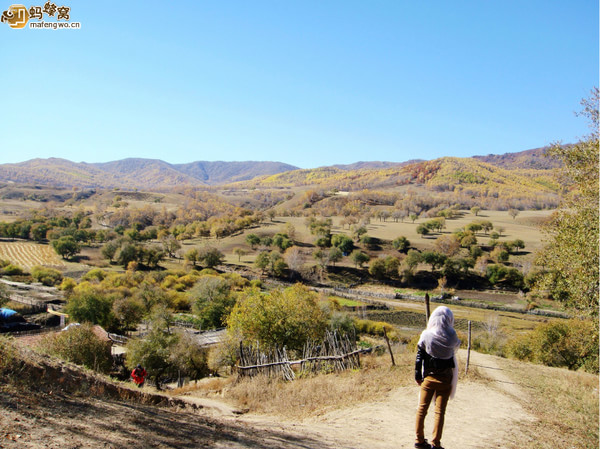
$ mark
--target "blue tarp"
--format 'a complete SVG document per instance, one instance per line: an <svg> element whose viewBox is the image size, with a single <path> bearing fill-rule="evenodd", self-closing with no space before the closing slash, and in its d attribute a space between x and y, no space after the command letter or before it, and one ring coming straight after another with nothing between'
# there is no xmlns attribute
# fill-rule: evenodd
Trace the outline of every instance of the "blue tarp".
<svg viewBox="0 0 600 449"><path fill-rule="evenodd" d="M15 311L7 308L0 308L0 320L4 320L12 316L18 314Z"/></svg>

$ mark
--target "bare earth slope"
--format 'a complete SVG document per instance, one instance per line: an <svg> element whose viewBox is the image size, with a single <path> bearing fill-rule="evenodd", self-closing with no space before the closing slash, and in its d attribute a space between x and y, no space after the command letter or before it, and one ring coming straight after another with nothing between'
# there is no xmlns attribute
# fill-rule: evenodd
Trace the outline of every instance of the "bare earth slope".
<svg viewBox="0 0 600 449"><path fill-rule="evenodd" d="M0 396L0 448L254 448L258 449L285 448L356 448L391 449L413 447L414 421L418 390L416 386L396 389L381 400L359 404L351 408L336 410L298 422L283 421L277 416L236 415L231 408L214 401L187 399L201 408L183 406L179 400L163 406L136 401L133 396L125 400L89 397L89 391L99 392L98 387L83 388L77 393L67 393L71 388L63 388L70 380L61 382L61 375L54 373L56 389L46 388L33 392L4 387ZM443 444L447 448L508 448L523 438L516 429L518 423L532 420L515 399L522 393L501 368L501 359L472 353L472 362L491 381L463 383L448 408ZM426 424L426 432L431 431L431 411Z"/></svg>

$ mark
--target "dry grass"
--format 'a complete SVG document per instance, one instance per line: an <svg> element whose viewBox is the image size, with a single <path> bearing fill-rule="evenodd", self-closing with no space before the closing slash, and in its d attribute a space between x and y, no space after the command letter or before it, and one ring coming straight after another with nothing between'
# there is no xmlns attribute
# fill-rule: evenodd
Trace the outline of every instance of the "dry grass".
<svg viewBox="0 0 600 449"><path fill-rule="evenodd" d="M223 391L231 384L234 379L231 377L213 377L202 379L194 383L190 383L179 388L173 389L170 393L174 396L183 395L194 392L199 395L208 396L222 395Z"/></svg>
<svg viewBox="0 0 600 449"><path fill-rule="evenodd" d="M216 397L234 403L238 408L247 409L252 412L284 417L292 419L299 419L322 414L330 410L351 407L357 404L385 398L393 389L414 384L414 353L403 346L397 346L394 352L396 366L392 368L389 353L361 357L362 369L332 374L320 374L297 379L291 382L259 376L251 378L241 378L233 377L229 379L217 378L184 387L173 394L192 393L199 396ZM460 376L461 381L486 381L474 366L466 377L463 369ZM464 360L459 360L460 366L464 366Z"/></svg>
<svg viewBox="0 0 600 449"><path fill-rule="evenodd" d="M388 356L367 356L362 359L363 366L361 370L348 371L337 374L325 374L302 378L289 382L260 376L236 381L226 393L227 397L233 399L240 407L247 408L254 412L279 415L291 418L299 418L319 414L332 409L348 407L354 404L376 399L385 395L395 388L410 384L413 378L412 355L397 353L397 367L392 367Z"/></svg>
<svg viewBox="0 0 600 449"><path fill-rule="evenodd" d="M530 437L531 442L514 447L521 449L540 449L549 447L550 441L552 447L558 448L581 449L597 448L599 443L599 413L598 376L589 373L569 371L565 369L547 367L519 362L511 360L504 361L517 382L523 386L524 395L518 399L526 410L538 419L534 426L523 424L520 430Z"/></svg>

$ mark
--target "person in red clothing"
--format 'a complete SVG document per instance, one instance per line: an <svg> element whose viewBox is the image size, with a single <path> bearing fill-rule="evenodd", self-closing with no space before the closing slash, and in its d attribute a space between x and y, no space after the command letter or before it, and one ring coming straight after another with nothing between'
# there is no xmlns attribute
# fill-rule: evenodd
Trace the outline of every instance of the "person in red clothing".
<svg viewBox="0 0 600 449"><path fill-rule="evenodd" d="M138 364L133 370L131 374L131 376L134 382L138 387L139 388L143 387L147 373L145 369L140 365Z"/></svg>

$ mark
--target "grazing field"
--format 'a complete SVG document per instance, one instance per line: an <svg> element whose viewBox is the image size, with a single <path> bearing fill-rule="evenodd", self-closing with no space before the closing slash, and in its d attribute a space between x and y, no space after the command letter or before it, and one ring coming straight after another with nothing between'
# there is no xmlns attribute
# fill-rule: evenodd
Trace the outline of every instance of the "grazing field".
<svg viewBox="0 0 600 449"><path fill-rule="evenodd" d="M418 218L414 223L408 219L403 222L394 222L391 218L384 222L374 219L366 226L368 235L386 241L390 241L400 236L408 237L412 247L421 250L432 250L438 237L451 234L458 229L478 220L490 220L494 226L494 230L500 234L500 241L522 239L525 245L524 249L512 255L512 262L532 262L536 252L543 247L543 235L540 230L540 224L552 214L552 210L532 211L521 211L514 220L506 211L493 211L483 210L476 216L469 211L461 211L461 215L453 219L447 219L445 227L440 233L433 233L424 237L416 233L417 226L430 218ZM275 217L272 221L267 219L261 225L221 239L194 239L184 243L183 252L192 248L207 245L215 246L226 254L226 262L236 264L251 265L258 251L252 250L245 242L245 237L252 233L261 236L284 232L286 223L293 224L296 233L295 240L304 243L303 248L307 261L312 261L313 242L317 238L310 233L306 225L306 217ZM333 216L332 234L342 233L350 235L349 227L340 225L342 217ZM490 236L481 231L475 234L480 245L487 245L490 241ZM237 247L245 248L247 254L239 258L231 252ZM386 252L395 255L399 254L388 245L381 248ZM348 258L344 258L338 265L354 265Z"/></svg>
<svg viewBox="0 0 600 449"><path fill-rule="evenodd" d="M66 263L57 255L51 246L31 242L11 241L13 242L0 241L0 259L7 260L14 264L26 269L30 269L37 265L57 267L65 267Z"/></svg>

